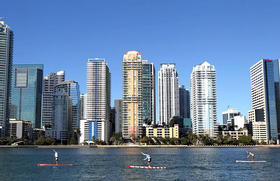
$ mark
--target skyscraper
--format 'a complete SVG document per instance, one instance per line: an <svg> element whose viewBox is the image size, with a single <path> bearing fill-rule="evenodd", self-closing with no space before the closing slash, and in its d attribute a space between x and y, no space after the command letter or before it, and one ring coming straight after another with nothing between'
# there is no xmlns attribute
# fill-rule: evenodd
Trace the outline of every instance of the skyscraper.
<svg viewBox="0 0 280 181"><path fill-rule="evenodd" d="M77 82L73 81L65 81L61 83L56 85L54 89L54 111L53 109L54 115L53 130L55 131L55 135L56 139L61 140L67 140L72 136L73 132L74 131L79 127L80 123L80 107L79 100L80 96L79 85Z"/></svg>
<svg viewBox="0 0 280 181"><path fill-rule="evenodd" d="M54 106L54 89L56 85L62 83L65 79L65 73L64 71L60 71L56 73L51 73L48 75L44 77L43 84L43 95L42 114L42 125L46 127L51 127L54 120L54 116L53 112Z"/></svg>
<svg viewBox="0 0 280 181"><path fill-rule="evenodd" d="M11 99L10 114L10 118L18 120L32 121L32 128L41 128L41 114L42 96L43 74L43 64L13 64L12 83Z"/></svg>
<svg viewBox="0 0 280 181"><path fill-rule="evenodd" d="M86 107L87 98L87 94L81 94L80 97L80 120L86 120L87 118L87 114L86 116L87 110L87 105Z"/></svg>
<svg viewBox="0 0 280 181"><path fill-rule="evenodd" d="M183 118L190 118L190 98L189 91L186 89L185 89L184 85L180 85L179 88L179 96L180 112L180 117Z"/></svg>
<svg viewBox="0 0 280 181"><path fill-rule="evenodd" d="M156 118L155 107L155 69L154 64L147 61L148 60L143 60L142 63L142 69L143 67L142 74L142 92L143 106L143 110L142 117L143 115L143 120L147 119L151 120L152 124L155 124Z"/></svg>
<svg viewBox="0 0 280 181"><path fill-rule="evenodd" d="M96 139L102 140L108 142L110 135L110 112L111 106L110 108L111 90L111 74L108 66L105 59L97 58L92 59L88 59L87 68L87 119L90 120L90 128L96 129L98 130L90 131L95 134L93 135ZM92 128L91 125L95 125Z"/></svg>
<svg viewBox="0 0 280 181"><path fill-rule="evenodd" d="M191 116L192 120L193 132L198 135L202 135L207 134L210 138L215 138L217 133L217 109L216 86L216 71L214 66L209 64L207 61L201 64L193 67L193 70L191 74Z"/></svg>
<svg viewBox="0 0 280 181"><path fill-rule="evenodd" d="M280 108L280 104L279 100L280 96L279 85L279 69L280 63L279 65L279 60L262 59L250 68L251 88L252 109L250 112L250 117L249 121L254 121L252 122L253 128L253 139L259 141L263 141L268 142L270 139L275 141L279 139Z"/></svg>
<svg viewBox="0 0 280 181"><path fill-rule="evenodd" d="M158 73L158 78L159 98L159 124L161 125L165 124L168 125L171 118L175 116L179 116L180 112L179 107L179 99L178 78L178 74L174 64L170 63L172 64L161 64L161 68Z"/></svg>
<svg viewBox="0 0 280 181"><path fill-rule="evenodd" d="M9 105L11 90L11 77L12 73L13 53L13 32L10 28L4 21L0 21L0 137L3 136L8 136L9 134L8 130L9 128Z"/></svg>
<svg viewBox="0 0 280 181"><path fill-rule="evenodd" d="M122 115L123 123L122 134L125 139L132 139L136 138L142 134L142 124L143 118L142 120L143 105L142 107L143 102L142 95L142 71L143 71L141 55L138 51L129 51L124 54L123 61L123 104Z"/></svg>
<svg viewBox="0 0 280 181"><path fill-rule="evenodd" d="M116 99L114 100L115 114L115 133L121 133L122 131L122 99Z"/></svg>

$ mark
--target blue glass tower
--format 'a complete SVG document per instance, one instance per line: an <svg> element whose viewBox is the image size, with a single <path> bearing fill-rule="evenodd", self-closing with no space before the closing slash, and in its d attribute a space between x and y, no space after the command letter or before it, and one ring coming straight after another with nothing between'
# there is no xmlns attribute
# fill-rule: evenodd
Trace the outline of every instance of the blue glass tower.
<svg viewBox="0 0 280 181"><path fill-rule="evenodd" d="M156 118L155 109L156 111L155 104L155 69L154 64L149 62L146 60L142 60L142 97L143 103L142 101L143 110L142 114L144 122L147 118L148 119L150 120L152 124L155 124Z"/></svg>
<svg viewBox="0 0 280 181"><path fill-rule="evenodd" d="M54 125L53 130L55 131L55 135L56 139L61 140L67 140L71 137L74 130L79 127L80 113L80 107L79 100L80 96L79 85L77 82L73 81L65 81L55 86L54 97L54 123L51 125Z"/></svg>
<svg viewBox="0 0 280 181"><path fill-rule="evenodd" d="M186 89L185 89L184 85L180 85L179 88L179 96L180 112L180 117L185 118L190 118L190 98L189 91Z"/></svg>
<svg viewBox="0 0 280 181"><path fill-rule="evenodd" d="M279 73L279 60L262 59L250 68L251 84L252 108L250 112L254 112L252 119L253 133L253 139L259 141L264 141L268 142L272 140L275 141L279 139L280 127L280 104L279 97L280 99L279 78L280 74Z"/></svg>
<svg viewBox="0 0 280 181"><path fill-rule="evenodd" d="M31 121L33 128L41 128L41 116L42 94L43 68L43 64L14 64L12 71L12 83L11 96L10 113L10 117L18 120L22 120Z"/></svg>

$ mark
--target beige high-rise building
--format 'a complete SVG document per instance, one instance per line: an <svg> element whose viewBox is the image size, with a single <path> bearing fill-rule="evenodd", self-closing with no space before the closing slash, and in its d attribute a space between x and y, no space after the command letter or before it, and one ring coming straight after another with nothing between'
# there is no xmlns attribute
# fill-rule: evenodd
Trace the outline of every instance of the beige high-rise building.
<svg viewBox="0 0 280 181"><path fill-rule="evenodd" d="M123 120L122 131L123 137L127 139L136 138L142 134L142 77L142 61L141 54L136 51L129 51L124 54L123 61L123 110L122 115Z"/></svg>

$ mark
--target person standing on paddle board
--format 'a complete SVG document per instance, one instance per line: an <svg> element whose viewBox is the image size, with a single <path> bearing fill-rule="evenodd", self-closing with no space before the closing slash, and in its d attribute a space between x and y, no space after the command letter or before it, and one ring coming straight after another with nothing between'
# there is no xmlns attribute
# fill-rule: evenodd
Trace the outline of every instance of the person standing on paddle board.
<svg viewBox="0 0 280 181"><path fill-rule="evenodd" d="M248 156L247 157L247 158L251 157L251 161L254 161L254 156L256 155L251 152L249 152L247 151Z"/></svg>
<svg viewBox="0 0 280 181"><path fill-rule="evenodd" d="M143 159L148 161L148 167L151 168L151 156L148 154L144 154L146 153L141 152L145 157L145 159Z"/></svg>
<svg viewBox="0 0 280 181"><path fill-rule="evenodd" d="M58 164L58 153L54 150L53 150L55 153L54 157L55 155L56 164Z"/></svg>

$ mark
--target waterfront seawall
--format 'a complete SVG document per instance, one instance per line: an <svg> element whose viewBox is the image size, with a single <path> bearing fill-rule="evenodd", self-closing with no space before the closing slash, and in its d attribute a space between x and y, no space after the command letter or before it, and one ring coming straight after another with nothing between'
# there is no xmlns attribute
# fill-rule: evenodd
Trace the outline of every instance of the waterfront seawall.
<svg viewBox="0 0 280 181"><path fill-rule="evenodd" d="M48 149L57 149L61 148L65 149L69 148L74 149L81 149L96 148L100 148L104 149L109 148L280 148L280 145L188 145L139 145L20 145L16 146L6 145L0 145L0 149L3 148L29 148Z"/></svg>

